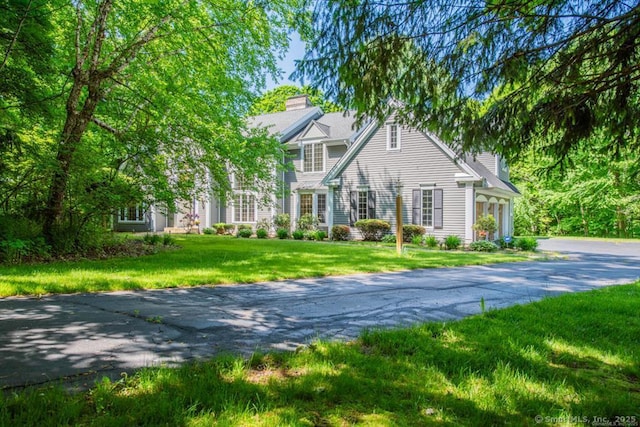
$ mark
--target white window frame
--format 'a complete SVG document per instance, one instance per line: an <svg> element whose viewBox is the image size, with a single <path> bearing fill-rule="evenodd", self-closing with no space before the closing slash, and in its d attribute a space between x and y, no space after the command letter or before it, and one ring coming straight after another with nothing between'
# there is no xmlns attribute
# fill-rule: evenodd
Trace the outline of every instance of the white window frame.
<svg viewBox="0 0 640 427"><path fill-rule="evenodd" d="M301 148L301 157L302 169L303 173L321 173L325 172L326 164L326 149L325 145L321 142L311 142L307 143L304 143ZM315 146L319 144L321 146L322 166L321 170L315 170L315 166L316 162L315 153L316 153ZM305 165L305 148L309 146L311 147L311 170L306 170Z"/></svg>
<svg viewBox="0 0 640 427"><path fill-rule="evenodd" d="M258 208L257 197L254 192L242 191L235 191L233 194L231 218L232 218L232 223L239 224L250 224L257 223L258 213ZM236 196L241 196L240 199L244 204L243 196L249 197L253 197L253 215L254 221L244 220L247 218L242 218L242 206L237 206L236 200ZM240 207L240 220L236 220L236 213L238 210Z"/></svg>
<svg viewBox="0 0 640 427"><path fill-rule="evenodd" d="M388 123L386 127L387 131L386 143L386 147L387 151L397 151L401 150L401 134L402 134L400 125L396 123ZM392 144L392 132L395 127L396 139L396 146L392 148L391 142Z"/></svg>
<svg viewBox="0 0 640 427"><path fill-rule="evenodd" d="M143 224L147 222L146 217L146 211L141 204L136 204L136 205L124 207L121 207L118 212L118 222L122 224ZM134 206L136 213L136 219L128 219L129 210ZM140 215L141 219L137 219Z"/></svg>
<svg viewBox="0 0 640 427"><path fill-rule="evenodd" d="M434 230L435 215L434 202L434 188L421 188L420 199L421 202L420 207L420 219L421 225L430 230ZM424 217L425 217L424 213L425 209L424 202L425 192L431 192L431 224L425 224Z"/></svg>
<svg viewBox="0 0 640 427"><path fill-rule="evenodd" d="M358 189L357 212L357 220L369 219L369 190L367 189ZM364 193L364 211L361 210L361 204L362 200L361 199Z"/></svg>

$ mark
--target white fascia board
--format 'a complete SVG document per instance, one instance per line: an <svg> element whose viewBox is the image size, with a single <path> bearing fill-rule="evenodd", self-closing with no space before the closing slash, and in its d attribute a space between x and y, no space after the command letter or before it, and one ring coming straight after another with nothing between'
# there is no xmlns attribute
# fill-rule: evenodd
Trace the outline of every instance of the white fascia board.
<svg viewBox="0 0 640 427"><path fill-rule="evenodd" d="M461 167L466 174L475 177L477 181L483 178L471 168L463 159L458 157L453 150L435 135L427 131L421 132L428 138L432 140L453 162Z"/></svg>
<svg viewBox="0 0 640 427"><path fill-rule="evenodd" d="M359 133L358 137L348 149L347 151L327 174L321 182L325 185L330 181L337 178L338 176L356 155L360 148L373 134L379 127L375 121L371 121L365 128L364 130Z"/></svg>
<svg viewBox="0 0 640 427"><path fill-rule="evenodd" d="M311 120L315 120L324 115L322 109L318 107L313 107L311 111L292 124L281 132L280 135L279 141L282 142L286 141L294 135L299 132L306 127Z"/></svg>

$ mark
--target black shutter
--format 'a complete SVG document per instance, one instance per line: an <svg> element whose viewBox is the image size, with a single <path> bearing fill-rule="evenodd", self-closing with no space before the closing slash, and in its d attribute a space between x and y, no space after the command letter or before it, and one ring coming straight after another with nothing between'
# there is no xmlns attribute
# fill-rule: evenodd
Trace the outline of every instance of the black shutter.
<svg viewBox="0 0 640 427"><path fill-rule="evenodd" d="M374 219L375 217L376 201L376 195L375 191L368 191L368 200L367 202L368 212L367 218L370 219Z"/></svg>
<svg viewBox="0 0 640 427"><path fill-rule="evenodd" d="M443 229L443 189L433 189L434 201L434 229Z"/></svg>
<svg viewBox="0 0 640 427"><path fill-rule="evenodd" d="M358 219L358 192L356 191L351 191L350 194L350 225L353 226Z"/></svg>
<svg viewBox="0 0 640 427"><path fill-rule="evenodd" d="M416 225L421 225L421 189L413 189L412 192L412 223Z"/></svg>

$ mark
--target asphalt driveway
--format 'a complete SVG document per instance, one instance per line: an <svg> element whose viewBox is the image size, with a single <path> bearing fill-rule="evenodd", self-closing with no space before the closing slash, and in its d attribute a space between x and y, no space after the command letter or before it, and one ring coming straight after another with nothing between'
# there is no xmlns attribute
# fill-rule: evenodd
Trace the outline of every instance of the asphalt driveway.
<svg viewBox="0 0 640 427"><path fill-rule="evenodd" d="M640 279L640 243L606 243L549 239L541 241L541 249L566 252L567 259L542 262L532 262L313 279L242 285L96 294L57 295L40 298L0 298L0 387L5 389L62 380L83 386L104 375L118 377L121 372L159 364L173 364L226 352L248 354L254 351L275 349L292 350L317 338L352 339L364 328L406 325L421 321L457 319L480 312L480 300L484 299L486 306L499 308L533 301L567 292L584 291L610 285L628 283Z"/></svg>

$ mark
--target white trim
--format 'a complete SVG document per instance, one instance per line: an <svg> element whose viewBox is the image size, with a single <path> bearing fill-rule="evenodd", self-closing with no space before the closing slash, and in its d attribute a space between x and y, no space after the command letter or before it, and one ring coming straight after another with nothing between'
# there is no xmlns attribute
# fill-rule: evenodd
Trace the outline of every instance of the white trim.
<svg viewBox="0 0 640 427"><path fill-rule="evenodd" d="M302 142L300 148L301 168L303 174L324 173L326 169L327 150L325 146L322 142L316 141L310 142ZM305 146L310 146L320 144L322 148L322 169L318 171L313 170L311 171L306 171L305 168L305 155L304 157ZM315 147L312 147L311 151L312 153L312 169L315 164Z"/></svg>
<svg viewBox="0 0 640 427"><path fill-rule="evenodd" d="M474 188L473 183L467 182L465 185L465 243L468 244L472 242L474 238L474 232L473 227L475 215L475 211Z"/></svg>
<svg viewBox="0 0 640 427"><path fill-rule="evenodd" d="M143 210L142 216L142 220L137 219L135 220L131 220L127 219L130 206L118 208L118 212L117 216L119 224L143 224L147 223L147 210ZM140 204L136 204L134 207L136 208L136 213L138 213L140 208ZM124 210L124 219L122 219L122 210Z"/></svg>
<svg viewBox="0 0 640 427"><path fill-rule="evenodd" d="M401 151L401 141L402 127L397 123L386 123L386 151ZM392 127L396 127L396 147L391 147L391 133Z"/></svg>
<svg viewBox="0 0 640 427"><path fill-rule="evenodd" d="M334 210L333 212L334 198L334 187L330 186L328 189L327 198L327 212L326 210L327 219L328 235L331 240L332 237L333 218Z"/></svg>
<svg viewBox="0 0 640 427"><path fill-rule="evenodd" d="M241 191L235 191L232 193L231 210L231 219L230 223L239 224L253 224L257 223L258 219L258 200L257 196L255 192ZM254 221L242 221L244 220L236 221L235 218L235 212L236 208L235 203L235 195L239 195L254 196Z"/></svg>

